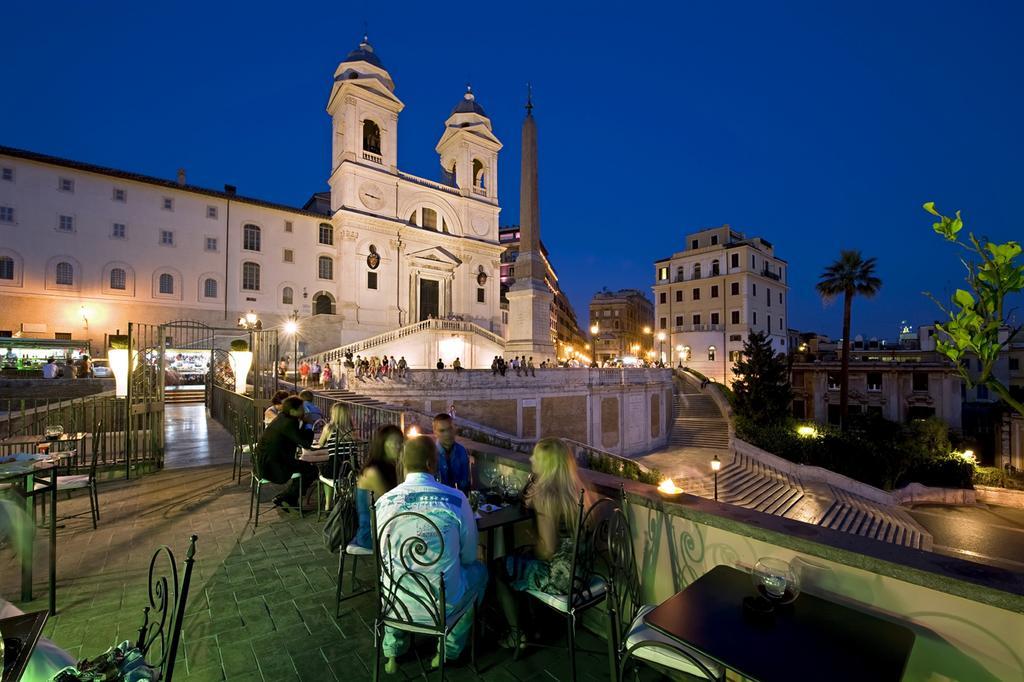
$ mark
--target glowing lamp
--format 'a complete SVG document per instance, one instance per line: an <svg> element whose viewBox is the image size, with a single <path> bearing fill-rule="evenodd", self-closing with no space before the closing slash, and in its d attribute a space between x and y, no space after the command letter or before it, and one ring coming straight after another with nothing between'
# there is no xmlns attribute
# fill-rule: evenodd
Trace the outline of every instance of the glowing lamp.
<svg viewBox="0 0 1024 682"><path fill-rule="evenodd" d="M235 392L239 394L245 394L247 386L247 376L252 364L252 352L247 350L230 350L229 355L235 381Z"/></svg>
<svg viewBox="0 0 1024 682"><path fill-rule="evenodd" d="M962 459L970 463L976 463L976 457L974 451L970 449L968 449L959 454Z"/></svg>
<svg viewBox="0 0 1024 682"><path fill-rule="evenodd" d="M110 348L107 354L108 362L115 379L115 397L126 397L127 393L129 368L129 351L126 349L116 349Z"/></svg>
<svg viewBox="0 0 1024 682"><path fill-rule="evenodd" d="M662 342L665 340L666 336L664 332L659 332L656 338L660 341L658 342Z"/></svg>
<svg viewBox="0 0 1024 682"><path fill-rule="evenodd" d="M285 323L283 328L285 333L289 335L293 335L297 333L298 329L298 324L293 320L287 320Z"/></svg>
<svg viewBox="0 0 1024 682"><path fill-rule="evenodd" d="M808 425L799 426L796 430L797 434L802 437L809 438L816 437L818 434L817 430L813 427Z"/></svg>
<svg viewBox="0 0 1024 682"><path fill-rule="evenodd" d="M721 468L721 461L716 453L711 463L711 467L712 471L717 473Z"/></svg>
<svg viewBox="0 0 1024 682"><path fill-rule="evenodd" d="M420 434L419 429L414 425L409 427L406 434L408 438L417 438Z"/></svg>
<svg viewBox="0 0 1024 682"><path fill-rule="evenodd" d="M676 499L684 492L682 488L678 487L671 478L666 478L661 482L657 488L660 495L665 498L672 500Z"/></svg>

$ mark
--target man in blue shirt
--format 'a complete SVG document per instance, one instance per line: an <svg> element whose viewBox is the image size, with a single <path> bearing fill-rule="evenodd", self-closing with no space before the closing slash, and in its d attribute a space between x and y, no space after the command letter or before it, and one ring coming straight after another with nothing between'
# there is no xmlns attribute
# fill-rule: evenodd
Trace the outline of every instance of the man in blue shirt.
<svg viewBox="0 0 1024 682"><path fill-rule="evenodd" d="M404 481L374 502L379 549L382 565L382 588L386 599L384 616L426 624L433 620L425 604L439 598L440 577L445 581L446 617L462 610L473 600L480 606L487 584L487 570L477 559L478 530L473 512L464 493L434 481L438 453L430 437L420 436L406 441L403 450ZM396 658L408 648L406 633L386 626L381 651L387 659L385 671L391 674L397 670ZM472 616L468 611L455 625L444 643L446 660L456 659L463 650L472 625ZM432 594L417 595L423 584L400 577L408 569L427 576ZM423 544L412 562L406 554L416 539ZM417 516L393 518L404 512L413 512L427 518L430 523ZM403 603L387 609L387 603L396 596ZM389 592L391 577L399 584ZM435 668L439 663L439 653L432 663Z"/></svg>
<svg viewBox="0 0 1024 682"><path fill-rule="evenodd" d="M469 456L465 447L456 442L457 431L450 414L440 413L433 418L432 426L436 441L438 460L437 472L439 481L448 486L457 488L465 493L469 491L471 482Z"/></svg>

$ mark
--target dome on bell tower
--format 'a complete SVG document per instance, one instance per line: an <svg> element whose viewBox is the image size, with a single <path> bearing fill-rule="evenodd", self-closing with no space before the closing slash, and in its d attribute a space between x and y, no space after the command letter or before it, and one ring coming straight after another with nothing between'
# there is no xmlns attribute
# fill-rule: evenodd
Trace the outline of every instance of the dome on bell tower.
<svg viewBox="0 0 1024 682"><path fill-rule="evenodd" d="M379 68L384 69L383 64L378 56L375 54L374 49L369 42L367 35L364 35L357 48L351 51L343 62L351 62L364 61Z"/></svg>

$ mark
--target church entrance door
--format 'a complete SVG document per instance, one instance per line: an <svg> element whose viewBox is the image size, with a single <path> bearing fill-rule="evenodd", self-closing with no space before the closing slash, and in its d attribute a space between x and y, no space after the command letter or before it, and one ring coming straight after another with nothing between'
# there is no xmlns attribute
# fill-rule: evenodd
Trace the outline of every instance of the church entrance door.
<svg viewBox="0 0 1024 682"><path fill-rule="evenodd" d="M419 321L425 320L432 316L435 319L439 317L439 284L438 280L421 279L419 283Z"/></svg>

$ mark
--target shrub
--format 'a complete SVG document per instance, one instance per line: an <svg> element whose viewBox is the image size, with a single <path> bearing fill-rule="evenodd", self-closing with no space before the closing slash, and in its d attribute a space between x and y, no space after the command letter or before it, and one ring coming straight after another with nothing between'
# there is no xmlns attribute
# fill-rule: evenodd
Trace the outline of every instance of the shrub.
<svg viewBox="0 0 1024 682"><path fill-rule="evenodd" d="M973 482L978 485L983 485L1008 488L1009 489L1024 490L1024 472L1013 469L1008 470L998 467L976 467L973 473Z"/></svg>
<svg viewBox="0 0 1024 682"><path fill-rule="evenodd" d="M108 338L108 347L113 350L128 350L128 335L110 335Z"/></svg>
<svg viewBox="0 0 1024 682"><path fill-rule="evenodd" d="M230 351L240 352L244 352L249 351L249 347L247 341L239 339L231 341L230 346Z"/></svg>

